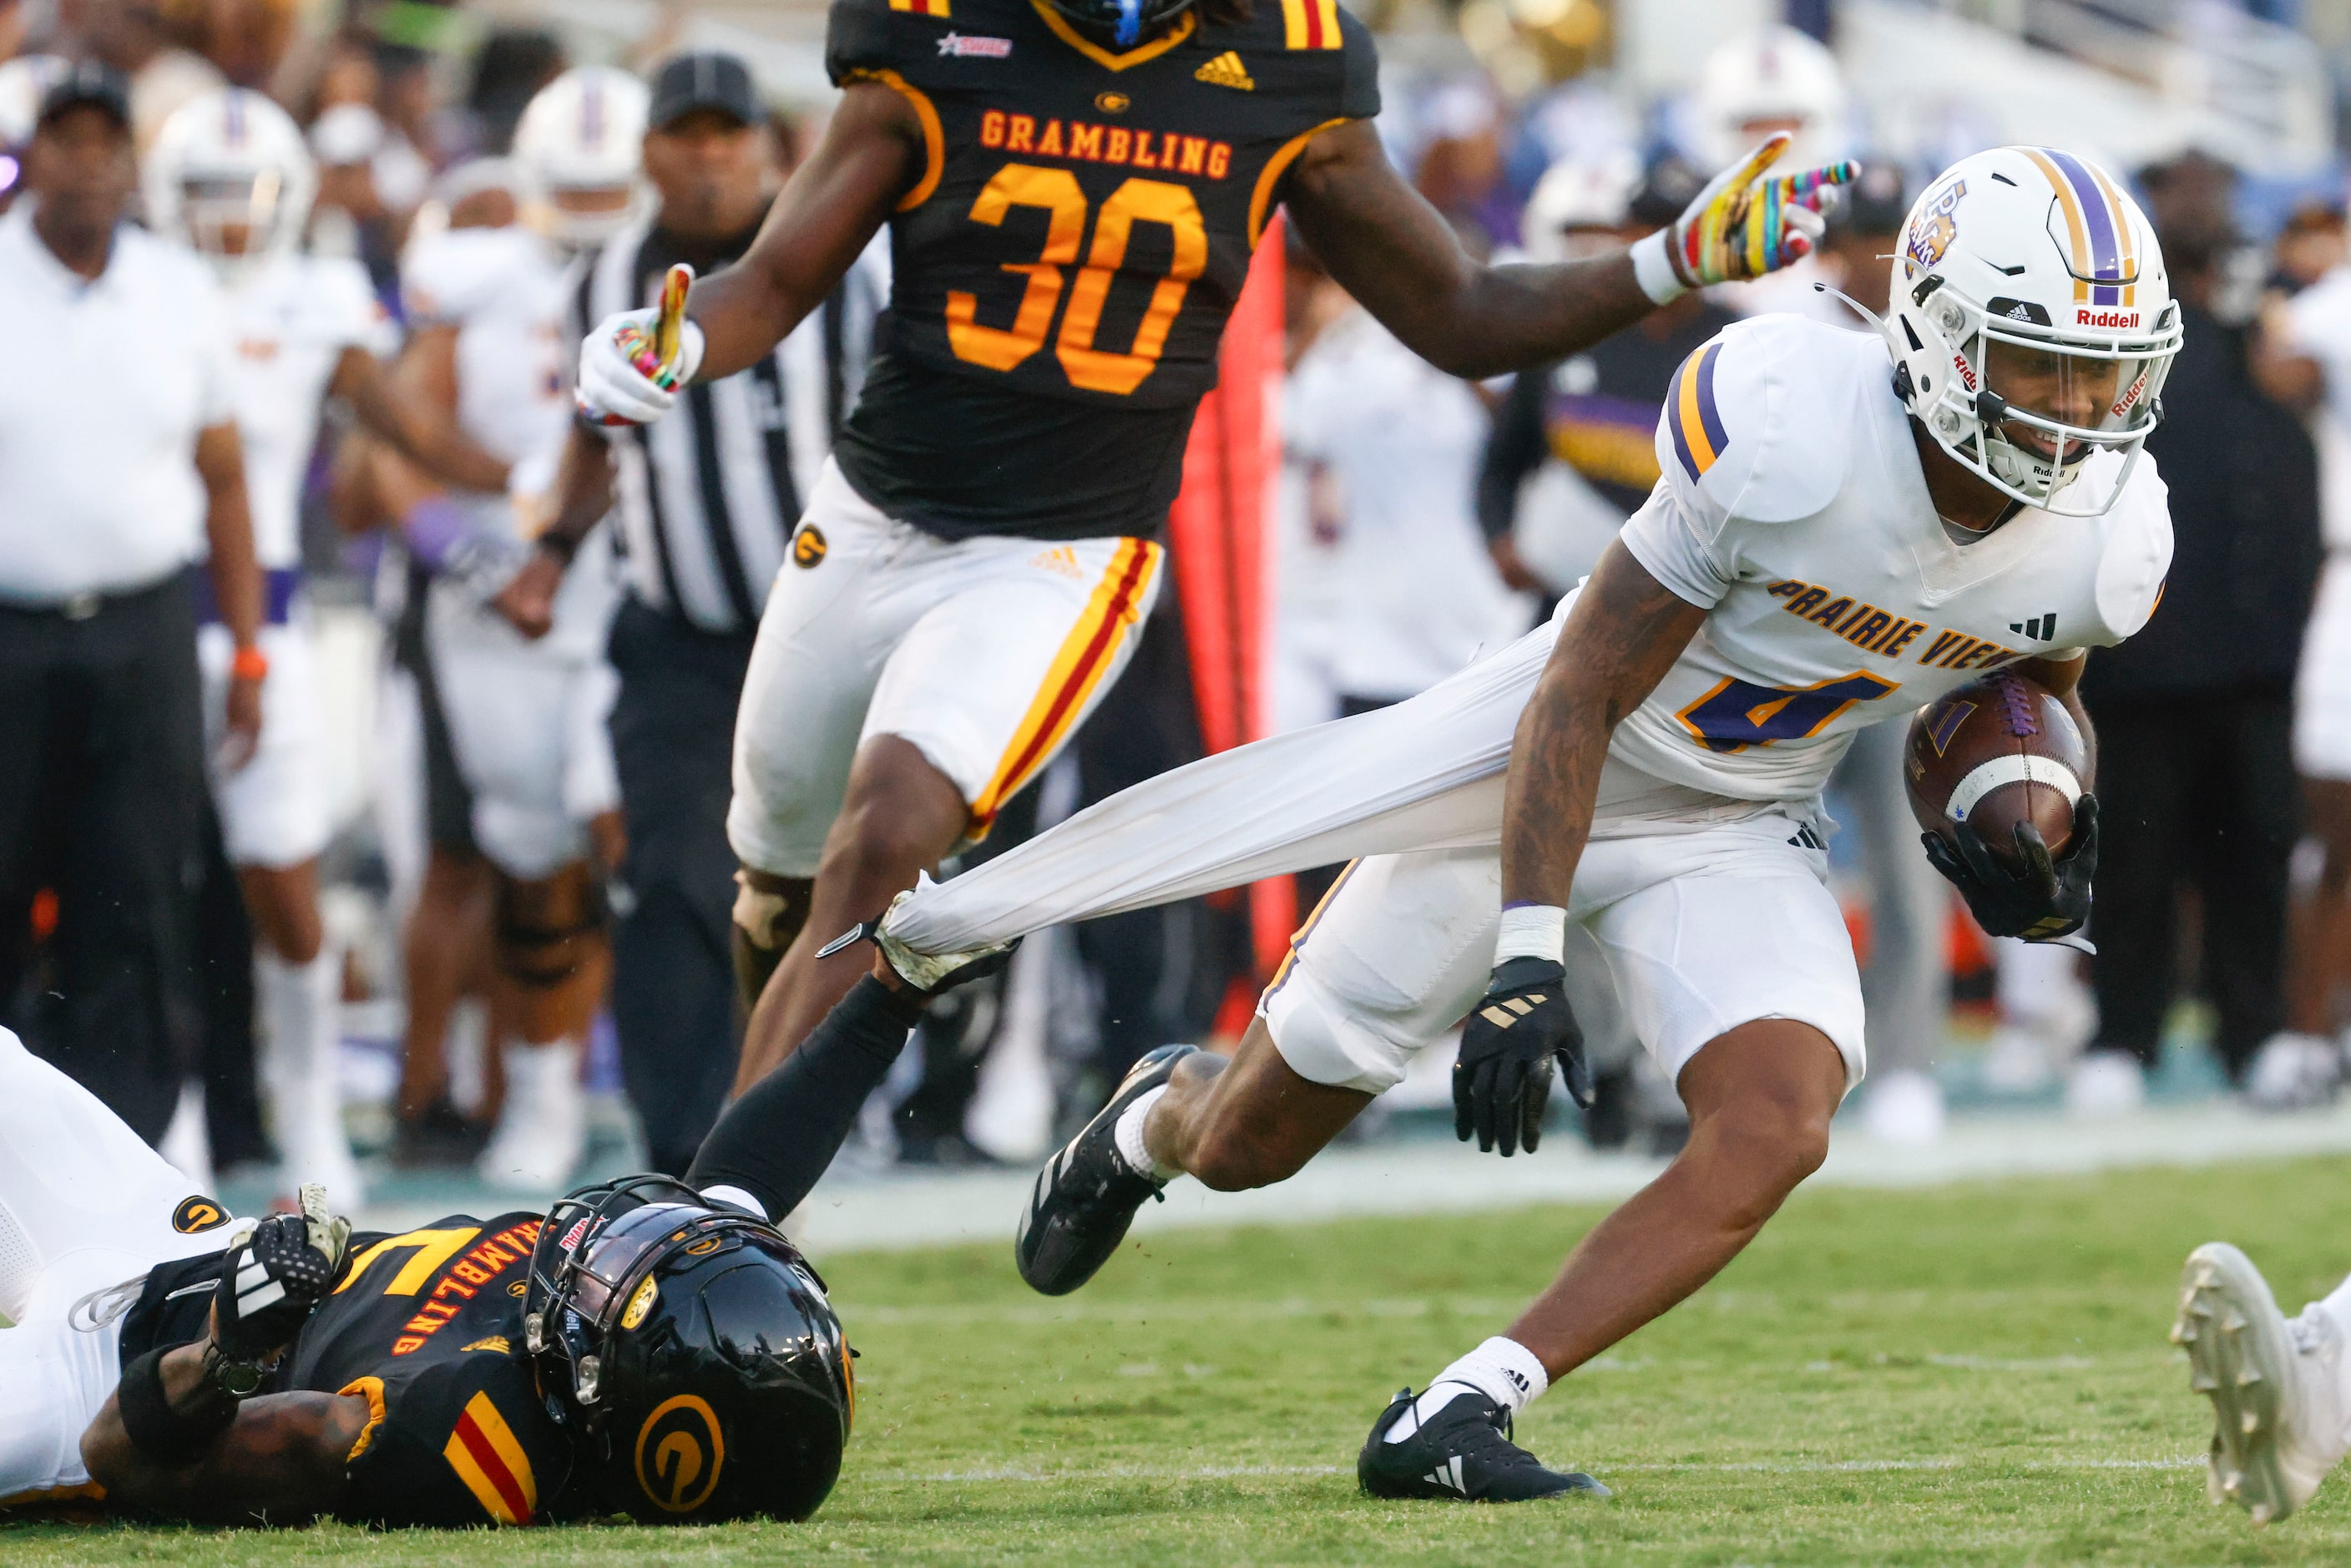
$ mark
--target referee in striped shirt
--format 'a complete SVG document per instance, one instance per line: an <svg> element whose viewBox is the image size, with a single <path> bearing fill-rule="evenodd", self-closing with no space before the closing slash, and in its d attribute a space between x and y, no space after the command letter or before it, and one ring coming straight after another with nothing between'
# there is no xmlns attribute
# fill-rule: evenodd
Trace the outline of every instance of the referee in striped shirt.
<svg viewBox="0 0 2351 1568"><path fill-rule="evenodd" d="M823 307L763 360L731 378L693 385L672 420L610 432L580 424L566 455L558 512L509 598L518 625L535 634L550 622L554 593L576 548L610 510L627 589L608 644L621 686L611 721L628 843L614 940L613 1004L627 1089L645 1130L653 1167L682 1173L724 1103L740 1049L728 937L735 859L726 836L734 717L761 611L808 493L862 380L876 316L888 298L886 251L877 245ZM610 242L586 270L574 302L575 339L608 314L654 303L666 268L683 260L705 276L747 250L780 182L778 153L745 62L717 52L672 57L655 72L643 162L659 210Z"/></svg>

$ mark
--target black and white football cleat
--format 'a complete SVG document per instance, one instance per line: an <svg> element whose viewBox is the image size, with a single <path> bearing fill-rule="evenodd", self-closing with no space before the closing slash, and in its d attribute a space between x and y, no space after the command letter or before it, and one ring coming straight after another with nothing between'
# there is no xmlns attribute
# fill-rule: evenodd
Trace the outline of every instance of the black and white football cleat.
<svg viewBox="0 0 2351 1568"><path fill-rule="evenodd" d="M1510 1409L1472 1390L1456 1396L1409 1436L1394 1443L1386 1440L1388 1431L1413 1410L1415 1396L1409 1386L1400 1392L1375 1424L1358 1458L1359 1485L1366 1495L1389 1499L1425 1499L1483 1502L1520 1502L1574 1493L1605 1498L1614 1493L1588 1473L1553 1471L1512 1441L1512 1417Z"/></svg>
<svg viewBox="0 0 2351 1568"><path fill-rule="evenodd" d="M1049 1161L1037 1178L1015 1242L1019 1275L1035 1290L1047 1295L1063 1295L1085 1284L1117 1249L1136 1211L1145 1200L1162 1199L1164 1184L1134 1170L1116 1149L1115 1128L1121 1114L1140 1096L1166 1083L1177 1062L1198 1050L1191 1045L1168 1045L1147 1053L1137 1061L1103 1109Z"/></svg>

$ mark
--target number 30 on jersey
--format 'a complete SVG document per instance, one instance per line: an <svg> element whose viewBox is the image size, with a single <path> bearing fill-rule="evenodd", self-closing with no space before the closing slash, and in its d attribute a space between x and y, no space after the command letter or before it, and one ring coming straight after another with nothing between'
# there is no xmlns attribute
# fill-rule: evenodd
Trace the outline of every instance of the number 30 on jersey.
<svg viewBox="0 0 2351 1568"><path fill-rule="evenodd" d="M1209 255L1205 223L1192 191L1182 184L1137 177L1125 180L1102 204L1095 217L1091 252L1070 290L1055 352L1071 386L1120 395L1130 394L1153 372L1192 280L1203 273ZM1026 275L1028 282L1009 329L978 324L977 296L960 289L948 292L946 309L948 338L956 358L1007 372L1040 350L1065 285L1064 268L1077 261L1090 205L1071 171L1014 162L1002 167L982 188L968 216L977 222L998 227L1016 206L1044 210L1049 215L1048 235L1037 262L1005 264L1005 270ZM1163 224L1174 237L1169 272L1157 281L1129 351L1101 350L1094 341L1113 280L1123 263L1136 223Z"/></svg>

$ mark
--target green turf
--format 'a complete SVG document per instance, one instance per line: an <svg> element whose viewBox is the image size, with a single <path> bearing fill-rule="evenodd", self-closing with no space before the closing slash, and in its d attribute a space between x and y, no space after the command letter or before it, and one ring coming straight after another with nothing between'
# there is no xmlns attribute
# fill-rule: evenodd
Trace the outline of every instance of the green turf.
<svg viewBox="0 0 2351 1568"><path fill-rule="evenodd" d="M1134 1244L1081 1295L1047 1302L1018 1284L1007 1246L836 1259L827 1269L862 1360L860 1421L841 1486L812 1523L676 1531L594 1527L502 1536L500 1564L767 1562L823 1552L828 1562L1105 1563L2341 1563L2351 1559L2351 1488L2335 1482L2304 1515L2257 1534L2237 1511L2207 1508L2198 1455L2210 1431L2165 1336L2177 1268L2192 1244L2220 1235L2246 1245L2291 1310L2351 1269L2351 1160L1885 1193L1826 1190L1799 1195L1745 1257L1690 1302L1554 1390L1520 1422L1520 1437L1546 1458L1589 1467L1619 1496L1508 1509L1371 1502L1355 1493L1353 1452L1385 1398L1503 1325L1598 1211L1562 1208L1162 1236ZM334 1526L276 1534L22 1524L0 1529L0 1563L438 1563L466 1561L488 1544L430 1534L375 1535Z"/></svg>

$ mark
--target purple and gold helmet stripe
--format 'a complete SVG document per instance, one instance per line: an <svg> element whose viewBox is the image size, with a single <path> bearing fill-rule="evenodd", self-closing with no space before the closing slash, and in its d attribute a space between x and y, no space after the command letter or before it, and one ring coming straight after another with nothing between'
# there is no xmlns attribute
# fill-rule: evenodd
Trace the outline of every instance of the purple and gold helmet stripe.
<svg viewBox="0 0 2351 1568"><path fill-rule="evenodd" d="M1719 457L1729 439L1719 414L1714 386L1714 368L1721 348L1719 342L1709 342L1687 361L1678 372L1667 407L1667 419L1679 460L1694 480L1702 476Z"/></svg>
<svg viewBox="0 0 2351 1568"><path fill-rule="evenodd" d="M2053 149L2022 149L2050 182L2065 219L2071 250L2070 269L2074 278L2074 298L2078 302L2109 305L2126 304L2136 282L2137 263L2121 203L2104 177L2070 153Z"/></svg>

